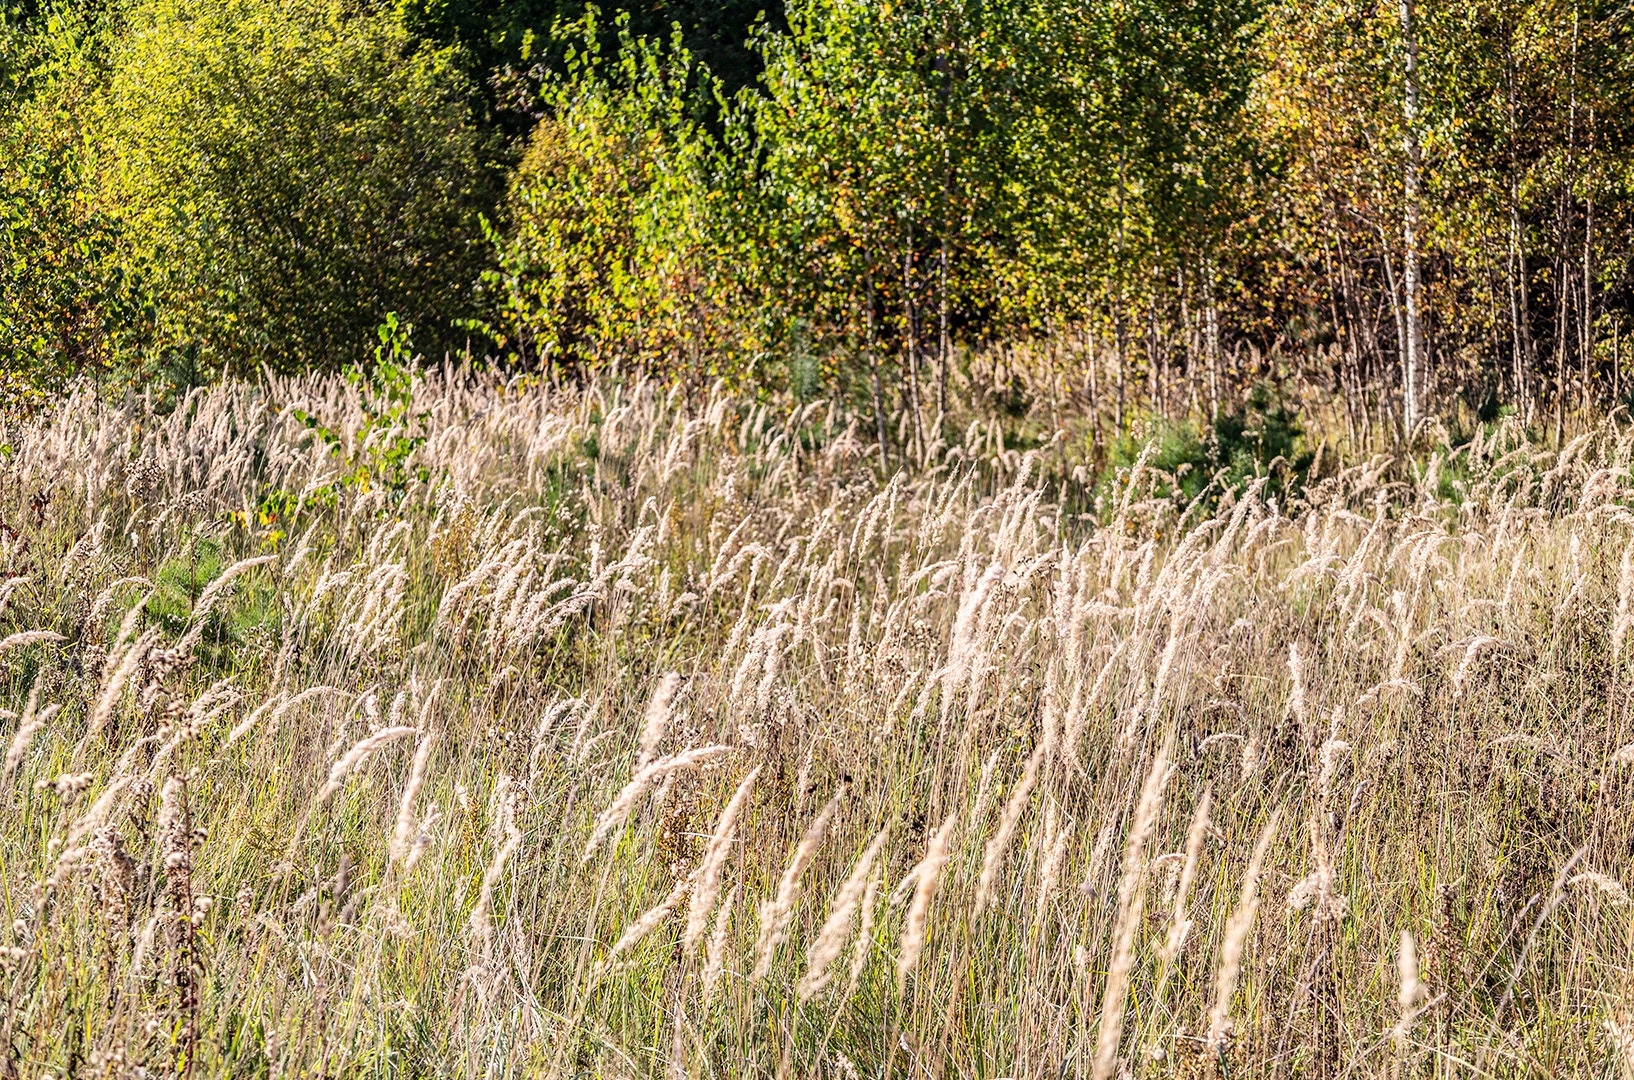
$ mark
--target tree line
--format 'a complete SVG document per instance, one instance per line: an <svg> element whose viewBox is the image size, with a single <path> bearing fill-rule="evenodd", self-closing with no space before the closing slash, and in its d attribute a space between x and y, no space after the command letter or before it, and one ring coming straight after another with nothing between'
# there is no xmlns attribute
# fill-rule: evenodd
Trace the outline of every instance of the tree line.
<svg viewBox="0 0 1634 1080"><path fill-rule="evenodd" d="M15 388L91 370L132 377L339 366L365 355L386 312L413 323L421 351L465 351L570 372L615 364L848 397L872 410L882 453L922 449L956 407L972 355L1024 345L1105 435L1127 432L1140 417L1211 424L1269 385L1338 402L1353 447L1409 435L1426 417L1457 408L1488 419L1505 410L1555 430L1626 399L1634 174L1634 51L1627 5L1593 0L1118 0L1087 5L1021 0L788 0L773 11L742 3L575 9L549 0L380 6L353 0L109 0L96 4L8 7L0 33L0 357Z"/></svg>

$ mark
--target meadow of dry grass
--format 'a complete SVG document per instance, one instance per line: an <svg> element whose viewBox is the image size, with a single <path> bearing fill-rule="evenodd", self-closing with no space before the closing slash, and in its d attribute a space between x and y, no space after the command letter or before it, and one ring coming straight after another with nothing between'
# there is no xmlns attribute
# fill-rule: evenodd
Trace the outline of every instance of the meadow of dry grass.
<svg viewBox="0 0 1634 1080"><path fill-rule="evenodd" d="M1552 453L1504 427L1409 464L1380 457L1293 493L1266 481L1188 505L1162 474L1137 465L1094 509L1053 454L997 455L979 427L883 482L866 428L827 406L754 405L720 392L689 401L642 383L569 391L449 370L427 372L396 412L339 378L228 384L193 394L172 413L78 397L0 431L0 678L3 1067L6 1076L1034 1077L1634 1075L1634 732L1628 703L1634 596L1634 438L1611 426Z"/></svg>

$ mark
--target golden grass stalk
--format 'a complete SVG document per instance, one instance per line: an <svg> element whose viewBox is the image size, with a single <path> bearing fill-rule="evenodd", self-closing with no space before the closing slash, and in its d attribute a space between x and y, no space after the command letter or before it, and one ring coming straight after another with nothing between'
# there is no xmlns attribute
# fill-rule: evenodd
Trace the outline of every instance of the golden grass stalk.
<svg viewBox="0 0 1634 1080"><path fill-rule="evenodd" d="M603 969L611 965L612 961L635 945L667 918L686 893L691 883L690 878L682 878L676 882L664 899L627 927L603 959Z"/></svg>
<svg viewBox="0 0 1634 1080"><path fill-rule="evenodd" d="M1399 1020L1392 1034L1396 1055L1391 1074L1400 1077L1404 1072L1408 1061L1410 1029L1423 999L1424 990L1419 980L1419 967L1413 935L1404 930L1400 935L1397 959Z"/></svg>
<svg viewBox="0 0 1634 1080"><path fill-rule="evenodd" d="M348 775L374 750L417 732L416 728L404 724L392 727L388 727L367 736L356 743L332 766L326 781L316 797L316 803L321 806L342 787Z"/></svg>
<svg viewBox="0 0 1634 1080"><path fill-rule="evenodd" d="M647 791L653 781L673 773L697 767L728 752L731 748L723 745L714 745L693 749L656 759L638 770L605 811L598 817L584 851L581 861L588 862L605 838L627 820L641 796Z"/></svg>
<svg viewBox="0 0 1634 1080"><path fill-rule="evenodd" d="M1183 947L1193 926L1189 913L1190 894L1196 879L1203 846L1208 831L1212 794L1212 788L1206 788L1195 809L1187 835L1183 863L1177 887L1167 935L1161 952L1162 974L1159 985L1166 979L1170 966Z"/></svg>
<svg viewBox="0 0 1634 1080"><path fill-rule="evenodd" d="M691 951L701 938L720 888L722 872L729 853L732 837L739 818L762 767L757 765L741 782L719 817L699 864L696 884L691 893L683 943L686 950Z"/></svg>
<svg viewBox="0 0 1634 1080"><path fill-rule="evenodd" d="M782 876L775 898L761 904L759 909L760 929L756 947L756 964L751 978L758 983L769 974L777 949L786 938L788 925L800 896L803 872L815 855L842 801L845 791L843 786L810 824Z"/></svg>
<svg viewBox="0 0 1634 1080"><path fill-rule="evenodd" d="M871 875L861 903L861 920L850 960L847 985L839 1004L849 1001L855 994L868 962L873 942L873 930L878 902L878 893L884 880L883 870L876 869Z"/></svg>
<svg viewBox="0 0 1634 1080"><path fill-rule="evenodd" d="M727 895L716 914L714 927L706 953L706 960L701 979L701 996L706 1005L713 997L714 991L724 971L733 913L742 891L742 884L737 884Z"/></svg>
<svg viewBox="0 0 1634 1080"><path fill-rule="evenodd" d="M1004 855L1037 780L1044 752L1044 746L1041 742L1026 762L1022 776L1012 792L998 826L985 846L983 864L978 881L973 918L979 919L991 902L999 869Z"/></svg>
<svg viewBox="0 0 1634 1080"><path fill-rule="evenodd" d="M191 884L193 833L186 780L172 775L167 778L161 791L158 830L167 891L172 910L169 921L170 971L172 986L175 992L176 1032L174 1039L177 1076L191 1076L196 1056L198 999L195 978L194 933L194 908Z"/></svg>
<svg viewBox="0 0 1634 1080"><path fill-rule="evenodd" d="M1279 826L1282 811L1280 806L1271 816L1258 839L1245 873L1237 906L1226 923L1216 971L1214 1001L1209 1013L1209 1024L1206 1047L1211 1059L1217 1059L1225 1044L1229 1029L1230 1007L1241 971L1243 954L1248 936L1258 909L1258 885L1266 854Z"/></svg>
<svg viewBox="0 0 1634 1080"><path fill-rule="evenodd" d="M807 970L797 985L797 995L803 1004L826 988L832 977L829 969L843 951L859 906L873 878L872 874L874 863L888 835L888 830L881 830L854 865L849 875L837 890L828 916L808 951Z"/></svg>
<svg viewBox="0 0 1634 1080"><path fill-rule="evenodd" d="M917 966L927 941L929 910L937 891L941 873L949 857L950 844L959 819L959 811L949 814L927 844L926 853L906 878L916 883L905 922L903 938L897 963L898 995L905 993L907 979Z"/></svg>
<svg viewBox="0 0 1634 1080"><path fill-rule="evenodd" d="M41 674L37 673L21 718L8 747L4 762L3 779L8 782L21 764L34 737L60 709L55 703L42 711L38 711L41 682Z"/></svg>
<svg viewBox="0 0 1634 1080"><path fill-rule="evenodd" d="M663 674L654 687L646 711L639 746L639 754L636 767L637 771L645 767L654 759L656 751L666 732L673 702L681 677L676 671Z"/></svg>
<svg viewBox="0 0 1634 1080"><path fill-rule="evenodd" d="M1142 787L1127 841L1117 901L1118 918L1113 931L1113 952L1103 990L1098 1034L1092 1072L1093 1080L1107 1080L1115 1073L1135 941L1143 911L1146 869L1145 845L1155 824L1170 773L1170 760L1174 739L1172 730L1156 755Z"/></svg>
<svg viewBox="0 0 1634 1080"><path fill-rule="evenodd" d="M505 840L496 852L485 872L480 891L478 901L469 918L469 925L474 936L486 946L491 945L492 926L491 915L494 891L507 863L519 845L522 837L520 831L513 824L507 827Z"/></svg>
<svg viewBox="0 0 1634 1080"><path fill-rule="evenodd" d="M418 827L418 820L414 808L416 799L425 779L429 759L437 741L437 734L433 732L425 735L419 740L413 760L409 778L404 789L394 827L389 849L389 859L394 862L405 859L411 852Z"/></svg>
<svg viewBox="0 0 1634 1080"><path fill-rule="evenodd" d="M12 634L0 640L0 654L35 643L55 643L67 640L64 636L51 631L31 630Z"/></svg>

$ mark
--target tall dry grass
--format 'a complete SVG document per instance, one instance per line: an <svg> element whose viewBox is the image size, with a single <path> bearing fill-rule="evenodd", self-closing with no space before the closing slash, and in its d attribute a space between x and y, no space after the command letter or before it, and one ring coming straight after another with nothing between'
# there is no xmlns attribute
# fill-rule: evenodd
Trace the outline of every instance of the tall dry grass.
<svg viewBox="0 0 1634 1080"><path fill-rule="evenodd" d="M1504 426L1416 463L1377 457L1289 494L1269 479L1187 504L1164 474L1139 465L1095 506L1045 451L1014 455L979 425L882 482L864 430L835 407L755 404L719 390L692 401L644 383L566 391L449 368L423 374L402 432L382 431L360 387L319 377L197 390L170 413L78 394L0 432L0 736L8 747L0 803L0 872L5 888L0 1074L19 1076L983 1076L1628 1075L1634 1016L1634 750L1625 644L1634 571L1634 438L1611 426L1551 453ZM403 473L374 468L401 434L423 435ZM300 415L339 433L332 449Z"/></svg>

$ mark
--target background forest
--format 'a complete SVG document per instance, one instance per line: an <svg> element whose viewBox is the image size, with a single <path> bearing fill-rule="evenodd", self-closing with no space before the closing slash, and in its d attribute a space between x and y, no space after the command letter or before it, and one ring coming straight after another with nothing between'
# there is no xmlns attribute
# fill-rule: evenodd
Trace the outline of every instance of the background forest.
<svg viewBox="0 0 1634 1080"><path fill-rule="evenodd" d="M368 356L389 313L393 340L429 357L468 352L569 373L610 366L849 401L874 416L879 454L919 457L957 411L977 402L1054 430L1075 417L1090 447L1162 423L1216 439L1316 427L1330 444L1360 453L1439 414L1460 428L1508 410L1553 438L1625 398L1634 172L1634 53L1627 5L1592 0L1280 3L1273 0L1133 0L1079 5L1020 0L685 2L600 11L558 1L114 0L53 5L12 0L0 26L0 377L12 402L91 371L101 385L191 386L219 374L334 369Z"/></svg>

